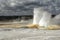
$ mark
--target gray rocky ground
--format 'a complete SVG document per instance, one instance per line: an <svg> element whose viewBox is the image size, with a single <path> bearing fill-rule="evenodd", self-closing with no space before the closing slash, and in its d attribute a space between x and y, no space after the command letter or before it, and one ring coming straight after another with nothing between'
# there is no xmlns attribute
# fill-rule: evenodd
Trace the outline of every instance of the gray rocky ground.
<svg viewBox="0 0 60 40"><path fill-rule="evenodd" d="M13 29L12 28L6 29L8 28L1 29L0 27L0 40L60 40L60 30L46 30L34 29L29 29L25 28Z"/></svg>
<svg viewBox="0 0 60 40"><path fill-rule="evenodd" d="M0 40L60 40L60 30L44 30L31 28L0 28ZM29 21L25 21L23 22L22 20L22 23L26 23L29 22L27 23L33 22L31 20L28 22ZM15 21L15 23L16 23L16 22Z"/></svg>

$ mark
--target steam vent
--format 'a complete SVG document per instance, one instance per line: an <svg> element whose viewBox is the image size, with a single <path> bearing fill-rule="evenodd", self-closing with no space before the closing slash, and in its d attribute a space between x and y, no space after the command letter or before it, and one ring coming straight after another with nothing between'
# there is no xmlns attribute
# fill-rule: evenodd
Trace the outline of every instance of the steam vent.
<svg viewBox="0 0 60 40"><path fill-rule="evenodd" d="M58 16L57 13L54 17L53 14L48 11L42 7L37 7L39 8L34 8L34 13L33 24L38 24L38 25L43 27L43 26L47 28L49 26L56 25L60 25L60 17L59 19L60 13Z"/></svg>

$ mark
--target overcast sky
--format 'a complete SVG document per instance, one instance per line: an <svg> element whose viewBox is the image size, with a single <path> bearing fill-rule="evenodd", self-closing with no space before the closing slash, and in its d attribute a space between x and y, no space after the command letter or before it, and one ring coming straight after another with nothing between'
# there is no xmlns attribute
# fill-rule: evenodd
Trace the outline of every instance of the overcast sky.
<svg viewBox="0 0 60 40"><path fill-rule="evenodd" d="M3 15L7 16L8 14L8 16L11 15L23 15L21 14L28 15L32 15L33 13L33 8L38 7L44 7L42 8L47 9L47 11L51 12L53 14L59 14L60 12L60 0L0 0L0 16Z"/></svg>

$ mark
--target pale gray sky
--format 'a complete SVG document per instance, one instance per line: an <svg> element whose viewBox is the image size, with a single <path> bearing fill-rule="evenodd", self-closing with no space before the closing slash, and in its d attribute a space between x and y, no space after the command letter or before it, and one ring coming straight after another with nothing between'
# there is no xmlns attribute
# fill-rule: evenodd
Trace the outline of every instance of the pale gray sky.
<svg viewBox="0 0 60 40"><path fill-rule="evenodd" d="M0 17L2 15L3 17L4 15L7 16L11 15L9 16L18 15L24 15L22 14L27 15L33 15L33 8L36 7L42 7L53 14L59 14L60 12L60 0L0 0Z"/></svg>

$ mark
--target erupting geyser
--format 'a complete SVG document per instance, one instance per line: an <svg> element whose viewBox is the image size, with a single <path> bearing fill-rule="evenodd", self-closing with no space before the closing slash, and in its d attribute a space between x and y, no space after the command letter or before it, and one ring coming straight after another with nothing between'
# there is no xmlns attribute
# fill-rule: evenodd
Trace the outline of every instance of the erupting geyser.
<svg viewBox="0 0 60 40"><path fill-rule="evenodd" d="M39 7L39 8L34 8L34 15L33 15L33 24L38 24L40 26L48 27L49 25L55 25L58 24L58 23L60 21L59 19L60 19L60 18L59 19L57 19L58 17L57 18L55 17L54 18L51 17L52 16L52 13L49 13L49 12L43 9L43 7ZM56 20L59 20L59 21ZM59 16L60 16L60 15ZM55 22L56 21L56 22Z"/></svg>
<svg viewBox="0 0 60 40"><path fill-rule="evenodd" d="M34 8L34 13L33 24L38 24L40 26L48 26L49 24L50 18L51 20L51 14L44 10L42 9L44 8Z"/></svg>

